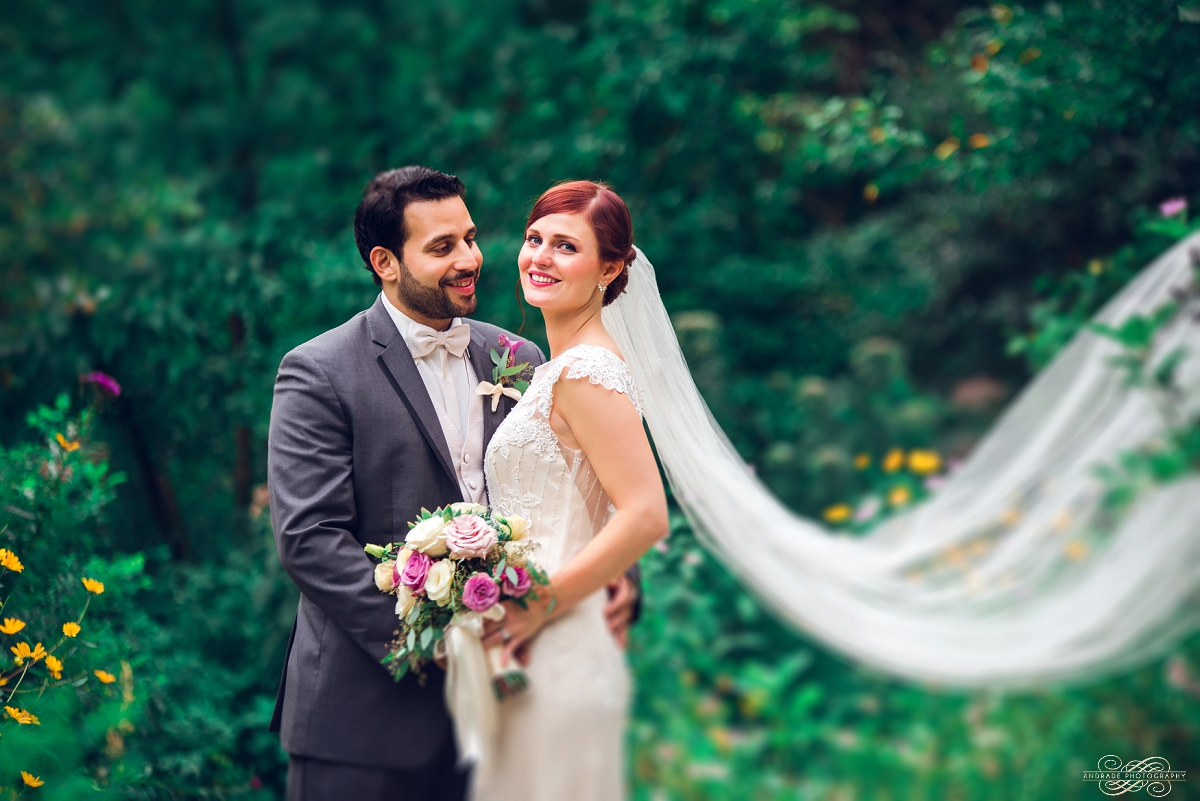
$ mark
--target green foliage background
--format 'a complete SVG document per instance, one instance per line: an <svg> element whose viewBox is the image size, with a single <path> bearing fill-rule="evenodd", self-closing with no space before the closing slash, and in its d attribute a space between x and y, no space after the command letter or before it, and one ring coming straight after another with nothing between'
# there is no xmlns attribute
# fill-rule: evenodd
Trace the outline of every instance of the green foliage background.
<svg viewBox="0 0 1200 801"><path fill-rule="evenodd" d="M7 455L0 546L26 548L38 537L45 552L95 555L95 570L125 588L101 597L112 654L132 665L132 698L116 710L59 692L43 695L41 745L16 745L33 727L5 726L0 744L0 786L17 787L19 769L42 774L44 798L115 797L277 797L285 762L266 726L295 599L252 491L262 477L273 372L286 350L364 309L377 291L358 261L348 226L362 186L377 170L418 161L462 176L485 256L480 315L515 330L523 318L512 288L522 220L536 194L561 178L607 179L631 203L639 245L650 255L701 388L734 442L777 492L803 514L885 491L899 478L853 468L853 455L924 446L961 456L1008 396L1125 280L1174 239L1149 225L1166 197L1200 198L1200 24L1175 0L1067 1L1009 7L945 0L716 0L336 2L107 2L15 2L0 10L0 433ZM944 693L865 673L772 622L693 542L683 523L646 561L647 610L630 651L639 682L630 771L637 799L837 798L1098 798L1078 775L1105 754L1167 757L1175 768L1199 772L1200 666L1194 644L1138 672L1089 687L1013 695ZM102 407L84 438L127 478L113 501L49 528L21 489L38 472L28 448L52 449L48 432L25 425L26 413L71 391L79 409L93 394L78 381L90 369L115 375L126 391ZM541 336L537 311L527 309L526 333Z"/></svg>

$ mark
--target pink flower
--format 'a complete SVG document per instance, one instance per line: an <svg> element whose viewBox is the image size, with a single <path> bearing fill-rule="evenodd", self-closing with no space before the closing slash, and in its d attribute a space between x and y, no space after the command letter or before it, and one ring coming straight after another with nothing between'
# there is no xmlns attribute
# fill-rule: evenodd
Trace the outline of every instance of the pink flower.
<svg viewBox="0 0 1200 801"><path fill-rule="evenodd" d="M429 570L433 562L432 558L425 554L417 551L408 558L400 575L400 583L407 587L415 594L422 593Z"/></svg>
<svg viewBox="0 0 1200 801"><path fill-rule="evenodd" d="M119 383L112 377L102 372L94 371L87 374L82 381L85 383L93 383L114 397L119 397L121 393L121 388Z"/></svg>
<svg viewBox="0 0 1200 801"><path fill-rule="evenodd" d="M532 578L528 571L521 567L515 566L510 566L504 571L502 582L502 587L504 594L513 597L521 597L528 593L532 586ZM517 575L517 580L514 584L510 579L508 573L509 569Z"/></svg>
<svg viewBox="0 0 1200 801"><path fill-rule="evenodd" d="M446 543L453 558L483 558L498 541L498 534L481 516L471 514L456 517L445 528Z"/></svg>
<svg viewBox="0 0 1200 801"><path fill-rule="evenodd" d="M1184 197L1180 196L1175 198L1169 199L1160 204L1160 212L1165 217L1172 217L1177 215L1186 210L1188 206L1187 201Z"/></svg>
<svg viewBox="0 0 1200 801"><path fill-rule="evenodd" d="M498 343L501 348L509 348L509 355L508 366L516 366L516 356L518 349L526 342L521 340L511 340L504 334L500 334L498 338Z"/></svg>
<svg viewBox="0 0 1200 801"><path fill-rule="evenodd" d="M499 600L500 591L493 580L484 573L476 573L464 584L462 599L464 607L476 612L483 612L490 608Z"/></svg>

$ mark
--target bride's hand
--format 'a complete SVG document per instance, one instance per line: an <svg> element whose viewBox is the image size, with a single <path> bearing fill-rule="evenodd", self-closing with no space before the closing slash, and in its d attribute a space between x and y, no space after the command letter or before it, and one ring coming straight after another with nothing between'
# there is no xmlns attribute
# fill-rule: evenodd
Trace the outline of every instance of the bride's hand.
<svg viewBox="0 0 1200 801"><path fill-rule="evenodd" d="M549 601L548 597L529 601L524 609L512 601L503 601L506 613L500 621L487 623L482 641L485 649L502 646L503 650L502 664L507 665L511 659L517 658L519 650L533 639L547 620Z"/></svg>

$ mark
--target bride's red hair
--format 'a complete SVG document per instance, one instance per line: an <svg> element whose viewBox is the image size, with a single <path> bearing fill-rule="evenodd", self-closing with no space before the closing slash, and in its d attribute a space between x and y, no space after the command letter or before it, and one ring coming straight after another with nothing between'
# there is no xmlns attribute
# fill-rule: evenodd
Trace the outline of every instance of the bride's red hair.
<svg viewBox="0 0 1200 801"><path fill-rule="evenodd" d="M569 181L557 185L543 193L534 204L526 225L527 229L540 218L553 214L584 214L597 239L600 257L603 262L620 262L626 267L607 286L602 304L607 305L616 300L624 290L628 282L628 266L637 257L633 245L633 225L627 205L606 183L588 181Z"/></svg>

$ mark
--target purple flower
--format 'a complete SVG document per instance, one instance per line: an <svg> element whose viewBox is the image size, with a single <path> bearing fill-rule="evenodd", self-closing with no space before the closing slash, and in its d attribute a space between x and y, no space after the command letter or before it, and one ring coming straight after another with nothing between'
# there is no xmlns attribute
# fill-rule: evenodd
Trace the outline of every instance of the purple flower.
<svg viewBox="0 0 1200 801"><path fill-rule="evenodd" d="M1181 196L1175 198L1169 199L1160 204L1160 212L1165 217L1173 217L1187 210L1188 205L1187 200Z"/></svg>
<svg viewBox="0 0 1200 801"><path fill-rule="evenodd" d="M120 384L112 377L102 372L94 371L87 374L83 379L84 383L93 383L114 397L120 396L121 392Z"/></svg>
<svg viewBox="0 0 1200 801"><path fill-rule="evenodd" d="M433 562L432 558L416 550L408 559L400 575L400 582L415 594L424 593L424 586L428 572Z"/></svg>
<svg viewBox="0 0 1200 801"><path fill-rule="evenodd" d="M532 578L528 571L521 567L515 566L509 566L505 572L502 581L502 588L505 594L511 597L521 597L528 593L532 586ZM518 577L515 583L510 580L509 573L510 569Z"/></svg>
<svg viewBox="0 0 1200 801"><path fill-rule="evenodd" d="M509 348L509 355L508 366L516 366L516 358L517 350L526 342L521 340L511 340L504 334L500 334L498 338L498 343L501 348Z"/></svg>
<svg viewBox="0 0 1200 801"><path fill-rule="evenodd" d="M484 573L475 573L464 585L462 597L463 605L474 612L483 612L490 608L499 600L500 591L493 580Z"/></svg>

